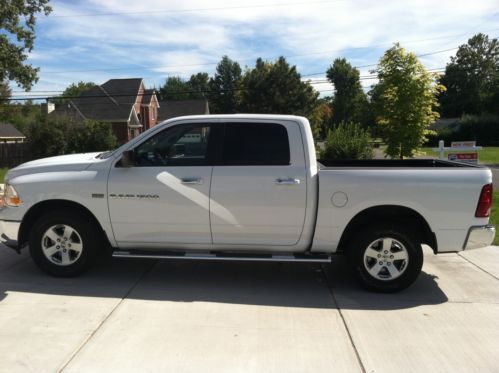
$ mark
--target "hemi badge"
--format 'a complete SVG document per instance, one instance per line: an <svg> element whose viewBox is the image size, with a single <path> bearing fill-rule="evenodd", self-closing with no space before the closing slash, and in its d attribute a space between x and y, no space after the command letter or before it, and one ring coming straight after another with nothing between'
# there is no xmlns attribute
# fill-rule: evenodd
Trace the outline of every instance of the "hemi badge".
<svg viewBox="0 0 499 373"><path fill-rule="evenodd" d="M92 198L104 198L104 194L97 193L93 193L92 196Z"/></svg>

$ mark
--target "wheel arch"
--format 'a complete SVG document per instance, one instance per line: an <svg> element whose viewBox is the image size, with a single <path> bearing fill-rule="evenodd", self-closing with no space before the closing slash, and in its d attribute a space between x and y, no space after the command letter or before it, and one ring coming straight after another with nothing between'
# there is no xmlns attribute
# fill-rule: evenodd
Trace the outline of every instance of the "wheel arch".
<svg viewBox="0 0 499 373"><path fill-rule="evenodd" d="M380 205L367 208L356 214L348 224L342 234L338 247L337 252L344 252L349 242L355 235L357 231L367 226L373 222L389 222L411 226L419 239L421 244L428 244L436 254L438 251L438 245L435 233L431 229L425 218L415 210L408 207L397 205Z"/></svg>
<svg viewBox="0 0 499 373"><path fill-rule="evenodd" d="M21 223L18 235L19 248L26 245L29 239L29 235L34 222L41 216L50 210L55 211L55 210L64 211L77 212L87 216L98 229L98 233L101 234L102 238L107 245L111 245L106 234L100 223L93 213L87 208L79 203L69 200L55 199L53 200L47 200L39 202L31 207L24 216Z"/></svg>

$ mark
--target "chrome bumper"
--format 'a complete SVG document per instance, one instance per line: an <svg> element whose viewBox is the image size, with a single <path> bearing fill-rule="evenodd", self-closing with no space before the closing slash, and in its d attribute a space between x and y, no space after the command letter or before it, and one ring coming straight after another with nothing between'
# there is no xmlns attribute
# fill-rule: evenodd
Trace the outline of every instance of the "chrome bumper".
<svg viewBox="0 0 499 373"><path fill-rule="evenodd" d="M17 249L18 247L18 234L21 222L17 221L0 220L0 243L12 248Z"/></svg>
<svg viewBox="0 0 499 373"><path fill-rule="evenodd" d="M474 249L484 247L491 245L494 239L496 231L495 227L490 225L485 226L475 226L470 228L468 232L467 238L464 245L463 250Z"/></svg>

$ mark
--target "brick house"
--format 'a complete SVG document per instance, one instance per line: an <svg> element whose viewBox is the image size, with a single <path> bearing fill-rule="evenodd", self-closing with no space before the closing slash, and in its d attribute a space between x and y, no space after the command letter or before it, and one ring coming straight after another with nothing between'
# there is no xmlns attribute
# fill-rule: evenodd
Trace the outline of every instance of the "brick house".
<svg viewBox="0 0 499 373"><path fill-rule="evenodd" d="M71 99L65 104L55 107L53 113L61 115L70 115L82 120L89 119L112 124L112 129L120 144L125 143L145 130L155 126L158 122L158 114L159 104L154 90L145 88L142 78L132 78L128 79L112 79L101 85L96 86L83 93L80 97Z"/></svg>

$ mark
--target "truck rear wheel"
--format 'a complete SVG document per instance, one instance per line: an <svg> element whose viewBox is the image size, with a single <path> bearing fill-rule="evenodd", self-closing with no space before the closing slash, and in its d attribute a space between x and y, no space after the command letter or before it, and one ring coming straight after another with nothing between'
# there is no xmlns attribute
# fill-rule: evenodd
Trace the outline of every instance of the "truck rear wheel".
<svg viewBox="0 0 499 373"><path fill-rule="evenodd" d="M411 232L404 227L388 224L368 228L358 234L351 242L347 250L347 258L353 271L364 287L372 291L383 292L396 292L404 289L411 285L417 278L421 271L423 260L423 255L421 245L418 240L414 238Z"/></svg>
<svg viewBox="0 0 499 373"><path fill-rule="evenodd" d="M46 214L37 219L33 225L29 238L29 245L30 253L35 263L44 271L52 275L60 277L70 277L78 275L84 272L94 263L99 251L99 239L100 235L96 233L96 228L93 223L84 215L78 213L72 214L62 211L55 212Z"/></svg>

